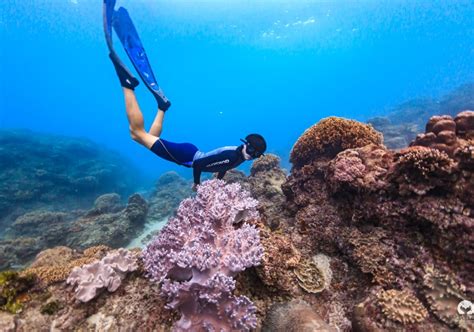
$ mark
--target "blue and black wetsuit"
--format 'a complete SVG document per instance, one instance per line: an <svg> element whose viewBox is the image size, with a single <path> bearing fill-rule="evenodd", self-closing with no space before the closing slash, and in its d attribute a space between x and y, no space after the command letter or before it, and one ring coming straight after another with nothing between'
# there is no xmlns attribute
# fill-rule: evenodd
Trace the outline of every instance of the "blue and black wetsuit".
<svg viewBox="0 0 474 332"><path fill-rule="evenodd" d="M190 143L175 143L159 138L150 149L159 156L165 159L186 167L192 167L193 171L194 183L199 185L202 172L209 172L218 173L218 178L222 179L227 171L236 167L245 161L242 154L242 150L243 146L228 146L216 149L206 153L202 152L194 145Z"/></svg>

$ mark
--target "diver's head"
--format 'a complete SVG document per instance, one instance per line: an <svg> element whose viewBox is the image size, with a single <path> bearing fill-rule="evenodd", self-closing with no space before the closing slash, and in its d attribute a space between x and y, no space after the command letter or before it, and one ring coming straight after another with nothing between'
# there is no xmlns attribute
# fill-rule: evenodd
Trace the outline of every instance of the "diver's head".
<svg viewBox="0 0 474 332"><path fill-rule="evenodd" d="M250 134L245 137L247 138L241 140L244 144L242 151L243 155L246 160L254 159L258 158L263 155L266 150L266 142L262 135L256 134Z"/></svg>

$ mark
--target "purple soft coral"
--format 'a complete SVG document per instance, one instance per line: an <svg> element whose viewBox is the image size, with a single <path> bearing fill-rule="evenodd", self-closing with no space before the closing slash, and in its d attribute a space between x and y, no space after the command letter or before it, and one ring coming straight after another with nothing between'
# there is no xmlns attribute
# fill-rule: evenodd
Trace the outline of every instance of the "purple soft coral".
<svg viewBox="0 0 474 332"><path fill-rule="evenodd" d="M251 198L248 192L241 190L239 183L227 185L222 180L211 180L203 183L199 188L195 198L183 200L180 205L176 217L171 218L167 224L143 252L143 258L146 270L153 281L162 283L162 291L169 299L168 307L181 310L182 316L175 326L176 331L187 330L248 330L256 326L255 308L251 301L244 296L236 297L231 294L235 287L234 275L245 269L259 264L262 258L263 250L260 241L258 229L244 222L258 218L257 201Z"/></svg>

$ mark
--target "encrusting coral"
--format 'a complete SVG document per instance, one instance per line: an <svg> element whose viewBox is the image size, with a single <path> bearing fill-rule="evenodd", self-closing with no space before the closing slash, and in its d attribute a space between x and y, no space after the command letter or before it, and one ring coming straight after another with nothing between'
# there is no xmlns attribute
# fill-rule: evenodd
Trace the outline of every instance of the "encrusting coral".
<svg viewBox="0 0 474 332"><path fill-rule="evenodd" d="M318 293L329 287L331 282L332 276L332 272L329 265L329 260L327 256L319 254L309 259L303 260L294 271L298 281L298 284L306 291L310 293Z"/></svg>
<svg viewBox="0 0 474 332"><path fill-rule="evenodd" d="M445 187L448 182L452 182L450 176L453 171L454 161L444 152L437 149L423 147L417 146L413 146L396 153L395 158L395 167L391 176L393 182L399 185L400 194L414 193L418 195L424 195L430 190L437 187Z"/></svg>
<svg viewBox="0 0 474 332"><path fill-rule="evenodd" d="M369 125L354 121L336 117L330 117L321 120L316 124L305 131L293 146L290 157L293 166L298 168L310 163L318 157L322 157L333 158L340 152L347 149L362 147L369 144L382 145L382 135L376 131Z"/></svg>
<svg viewBox="0 0 474 332"><path fill-rule="evenodd" d="M454 280L452 276L446 275L435 270L433 266L426 266L426 273L423 278L424 294L432 312L441 320L453 328L459 328L463 330L474 330L474 322L462 318L457 312L457 305L463 300L467 298L465 286L459 284Z"/></svg>
<svg viewBox="0 0 474 332"><path fill-rule="evenodd" d="M32 274L37 276L45 285L49 285L66 280L73 269L93 262L104 257L107 252L111 250L109 247L102 245L86 248L82 254L74 254L73 250L67 247L57 247L43 251L39 254L29 268L21 272L21 275L25 275Z"/></svg>
<svg viewBox="0 0 474 332"><path fill-rule="evenodd" d="M173 328L177 331L192 330L249 330L256 327L255 307L246 296L235 297L232 293L235 287L234 277L237 273L260 263L263 255L263 249L260 243L258 230L246 222L258 218L257 206L258 202L250 197L248 192L241 190L239 183L226 185L223 180L208 180L199 186L196 197L182 201L175 217L171 218L159 234L145 249L142 256L145 268L152 280L162 284L162 292L169 300L168 307L179 310L182 316Z"/></svg>
<svg viewBox="0 0 474 332"><path fill-rule="evenodd" d="M383 314L389 319L405 324L411 324L421 322L428 317L428 312L417 298L410 292L406 290L401 291L393 289L389 290L381 290L376 295Z"/></svg>
<svg viewBox="0 0 474 332"><path fill-rule="evenodd" d="M93 263L74 268L67 279L67 283L77 287L75 293L75 297L82 302L87 302L95 298L104 288L111 292L115 292L121 284L122 280L126 275L127 272L132 272L138 269L137 260L132 253L127 250L121 248L110 253L102 259Z"/></svg>
<svg viewBox="0 0 474 332"><path fill-rule="evenodd" d="M271 232L267 227L261 225L260 230L260 236L262 245L264 249L264 254L262 260L262 264L256 268L257 273L261 280L268 286L273 287L282 292L291 292L295 286L295 280L293 271L298 265L301 259L301 255L299 252L291 242L290 238L284 234L280 234L275 232Z"/></svg>

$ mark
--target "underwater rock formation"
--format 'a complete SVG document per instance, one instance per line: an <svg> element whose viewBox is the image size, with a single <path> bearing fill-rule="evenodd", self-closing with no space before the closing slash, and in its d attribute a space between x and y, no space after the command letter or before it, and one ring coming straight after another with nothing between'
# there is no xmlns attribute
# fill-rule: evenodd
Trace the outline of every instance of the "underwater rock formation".
<svg viewBox="0 0 474 332"><path fill-rule="evenodd" d="M371 118L367 122L374 126L375 129L383 133L384 139L384 144L391 149L399 149L407 147L415 138L418 133L422 131L427 121L434 115L441 115L454 117L460 112L464 110L474 110L474 83L470 83L461 86L446 95L439 100L429 99L420 99L409 101L398 106L389 112L386 116Z"/></svg>
<svg viewBox="0 0 474 332"><path fill-rule="evenodd" d="M399 149L407 147L411 141L413 141L420 130L417 124L413 123L405 123L393 124L390 118L385 116L379 116L368 120L367 123L373 126L379 132L383 133L383 137L384 145L391 149Z"/></svg>
<svg viewBox="0 0 474 332"><path fill-rule="evenodd" d="M0 197L0 232L11 224L18 215L34 210L41 209L50 210L86 208L101 194L113 192L123 195L130 195L143 180L139 176L140 172L128 161L116 153L108 150L88 140L43 134L22 130L0 130Z"/></svg>
<svg viewBox="0 0 474 332"><path fill-rule="evenodd" d="M175 213L181 201L186 198L191 196L192 192L192 183L178 175L176 172L167 172L160 176L160 177L156 183L155 187L148 200L149 210L148 218L148 222L153 222L154 219L159 221Z"/></svg>
<svg viewBox="0 0 474 332"><path fill-rule="evenodd" d="M80 267L75 267L70 274L66 282L76 287L75 293L75 297L82 302L88 302L98 295L97 294L105 288L110 292L114 292L119 288L126 273L135 271L138 267L136 257L126 250L122 248L114 252L110 253L99 261L84 265Z"/></svg>
<svg viewBox="0 0 474 332"><path fill-rule="evenodd" d="M175 325L174 330L198 330L202 329L247 330L256 327L255 308L248 298L244 296L237 297L232 294L235 287L234 277L237 273L260 263L263 253L257 229L246 222L258 218L257 201L249 197L249 193L241 190L238 184L226 184L221 180L208 180L199 185L196 198L186 199L180 204L176 217L172 217L156 238L143 251L144 266L152 280L162 284L162 292L170 300L168 307L179 310L182 316Z"/></svg>
<svg viewBox="0 0 474 332"><path fill-rule="evenodd" d="M311 332L315 331L336 332L338 329L327 324L314 310L308 303L300 300L294 300L284 304L277 304L272 307L263 324L262 331L265 332Z"/></svg>
<svg viewBox="0 0 474 332"><path fill-rule="evenodd" d="M64 242L67 246L81 249L102 244L115 248L125 246L143 227L148 211L148 205L144 198L139 194L135 194L129 197L126 207L120 211L115 213L105 213L97 215L88 213L71 223L69 227L70 233Z"/></svg>
<svg viewBox="0 0 474 332"><path fill-rule="evenodd" d="M63 278L52 283L46 283L42 278L35 278L33 284L29 284L27 293L18 292L21 303L21 310L15 314L0 310L0 331L7 331L95 331L116 331L120 330L133 331L152 331L169 329L176 318L170 311L165 309L165 303L159 295L159 287L145 278L140 267L137 271L122 278L120 287L115 293L103 292L94 299L85 303L76 300L72 287L68 287L65 281L70 271ZM89 259L96 261L106 256L112 249L101 246L86 249L83 253L78 252L66 247L53 248L39 254L33 268L21 272L18 276L31 275L40 277L36 273L40 271L52 271L53 266L48 267L47 259L54 265L55 260L60 261L62 255L69 256L61 264L55 266L58 272L60 265L65 269L65 264L83 261L79 266L90 263ZM140 251L136 251L130 254L138 256Z"/></svg>
<svg viewBox="0 0 474 332"><path fill-rule="evenodd" d="M420 146L415 141L412 146L395 153L380 145L373 144L344 150L333 157L323 156L308 161L303 165L296 163L287 181L283 186L287 199L288 210L292 211L296 224L296 231L300 236L292 235L296 248L304 255L323 253L329 256L338 265L345 261L348 266L357 266L359 271L346 268L345 275L341 275L339 266L332 269L334 286L331 297L348 306L350 311L355 310L355 296L370 295L364 290L374 286L383 286L388 293L374 293L369 301L362 305L354 321L359 330L421 327L442 330L448 328L436 319L439 315L432 305L423 310L419 307L418 314L404 320L389 316L379 319L373 315L374 310L373 303L368 307L368 302L380 303L377 310L381 313L395 303L388 300L392 293L389 289L406 291L414 294L427 293L425 266L434 265L445 275L452 275L458 286L458 293L469 299L473 296L474 277L468 272L474 269L472 258L474 251L474 230L471 187L472 175L471 151L473 144L472 139L466 139L456 130L457 122L447 117L436 117L430 121L427 130L432 130L433 124L443 119L434 129L438 133L449 130L454 134L455 146L438 145ZM460 295L439 305L451 313L455 312ZM463 112L457 118L462 120L462 135L469 132L470 113ZM408 303L420 306L419 297L413 298L404 293L396 294L401 297L405 296ZM359 285L350 289L350 279L359 279ZM456 323L448 322L448 326L465 328ZM464 294L460 289L470 290Z"/></svg>
<svg viewBox="0 0 474 332"><path fill-rule="evenodd" d="M0 270L16 264L23 264L33 258L40 251L47 248L64 245L76 249L84 249L91 246L106 245L115 248L125 246L143 227L147 213L147 202L138 194L131 195L126 206L120 205L120 198L113 194L107 194L97 198L93 208L88 211L76 210L69 212L59 212L38 210L30 212L17 218L10 228L5 231L5 240L0 240Z"/></svg>

